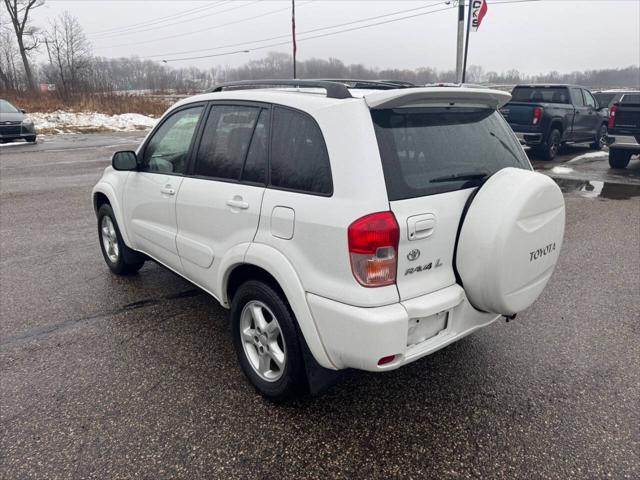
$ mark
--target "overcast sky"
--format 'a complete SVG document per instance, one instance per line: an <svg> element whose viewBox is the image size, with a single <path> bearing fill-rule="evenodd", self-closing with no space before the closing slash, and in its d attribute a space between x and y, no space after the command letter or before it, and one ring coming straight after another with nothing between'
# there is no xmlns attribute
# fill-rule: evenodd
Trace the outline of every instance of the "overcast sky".
<svg viewBox="0 0 640 480"><path fill-rule="evenodd" d="M288 41L291 29L290 0L131 1L119 0L46 0L45 6L34 11L34 20L37 26L45 27L48 19L66 10L79 19L97 55L111 57L138 55L156 60L215 55L219 56L170 62L174 66L194 66L238 65L272 51L290 52L290 45L262 47ZM640 0L547 0L500 4L503 0L488 0L489 9L479 31L470 35L469 64L482 65L486 71L504 71L514 68L529 74L552 71L567 72L578 70L623 67L640 64ZM299 59L336 57L347 63L361 63L367 66L383 68L412 68L428 66L444 69L455 69L455 53L457 9L451 7L455 2L386 0L296 0L296 17ZM303 38L382 22L388 23L307 40ZM330 29L323 29L337 24L348 24Z"/></svg>

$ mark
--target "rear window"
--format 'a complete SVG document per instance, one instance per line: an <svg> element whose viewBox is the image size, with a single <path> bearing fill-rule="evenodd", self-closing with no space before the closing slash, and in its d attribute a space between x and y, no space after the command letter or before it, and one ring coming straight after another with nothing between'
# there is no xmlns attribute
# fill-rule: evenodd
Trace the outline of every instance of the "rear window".
<svg viewBox="0 0 640 480"><path fill-rule="evenodd" d="M614 99L615 99L616 95L615 93L604 93L600 92L602 93L594 93L594 96L598 102L599 106L605 107L611 104Z"/></svg>
<svg viewBox="0 0 640 480"><path fill-rule="evenodd" d="M507 166L531 170L531 166L520 145L502 116L494 110L473 108L424 108L373 110L372 115L381 156L389 200L399 200L458 190L479 185L484 178Z"/></svg>
<svg viewBox="0 0 640 480"><path fill-rule="evenodd" d="M515 87L512 92L512 101L517 102L540 103L555 103L570 104L571 102L567 88L563 87Z"/></svg>
<svg viewBox="0 0 640 480"><path fill-rule="evenodd" d="M633 103L635 104L640 103L640 94L625 94L622 98L620 103Z"/></svg>

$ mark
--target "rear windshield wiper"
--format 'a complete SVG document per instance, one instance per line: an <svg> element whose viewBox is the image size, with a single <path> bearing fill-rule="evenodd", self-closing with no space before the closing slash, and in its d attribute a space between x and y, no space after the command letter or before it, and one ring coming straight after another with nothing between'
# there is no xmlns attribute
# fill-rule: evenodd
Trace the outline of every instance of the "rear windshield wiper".
<svg viewBox="0 0 640 480"><path fill-rule="evenodd" d="M461 173L448 176L437 177L430 180L430 183L437 183L453 181L478 180L483 180L491 174L484 172L467 172L465 173Z"/></svg>

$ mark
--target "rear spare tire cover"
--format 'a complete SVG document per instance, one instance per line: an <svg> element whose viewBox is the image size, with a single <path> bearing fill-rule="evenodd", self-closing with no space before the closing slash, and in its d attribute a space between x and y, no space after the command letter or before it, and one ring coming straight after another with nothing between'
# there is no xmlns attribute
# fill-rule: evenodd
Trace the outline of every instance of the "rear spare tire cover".
<svg viewBox="0 0 640 480"><path fill-rule="evenodd" d="M512 315L529 307L540 295L552 274L557 262L563 239L565 222L565 207L563 195L555 182L545 175L522 169L505 168L492 175L478 191L468 208L466 215L463 219L457 246L456 267L469 301L479 310L507 315Z"/></svg>

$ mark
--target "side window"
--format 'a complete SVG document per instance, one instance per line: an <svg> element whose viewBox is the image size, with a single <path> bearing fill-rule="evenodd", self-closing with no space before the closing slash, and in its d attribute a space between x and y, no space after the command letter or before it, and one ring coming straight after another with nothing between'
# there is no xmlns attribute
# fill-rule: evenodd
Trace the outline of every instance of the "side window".
<svg viewBox="0 0 640 480"><path fill-rule="evenodd" d="M595 99L593 97L591 93L585 90L583 90L585 101L587 106L593 108L597 108Z"/></svg>
<svg viewBox="0 0 640 480"><path fill-rule="evenodd" d="M270 114L269 110L262 109L255 127L253 135L242 173L241 178L242 181L265 184L266 180L266 170L268 150L268 142L269 136L268 127Z"/></svg>
<svg viewBox="0 0 640 480"><path fill-rule="evenodd" d="M333 190L329 159L325 143L318 125L308 116L303 113L284 108L275 107L273 117L273 128L270 166L271 170L270 184L276 187L301 191L328 195L332 194Z"/></svg>
<svg viewBox="0 0 640 480"><path fill-rule="evenodd" d="M146 145L142 161L141 171L163 173L176 173L181 174L185 172L188 153L195 129L203 109L202 105L181 110L173 114L165 120Z"/></svg>
<svg viewBox="0 0 640 480"><path fill-rule="evenodd" d="M247 154L260 109L256 107L242 106L213 106L209 113L197 154L194 175L224 179L239 180L240 176Z"/></svg>
<svg viewBox="0 0 640 480"><path fill-rule="evenodd" d="M585 105L581 89L577 88L571 88L572 95L574 103L576 107L584 107Z"/></svg>

